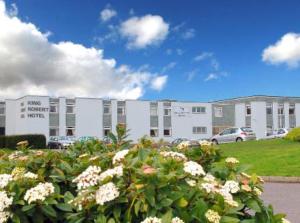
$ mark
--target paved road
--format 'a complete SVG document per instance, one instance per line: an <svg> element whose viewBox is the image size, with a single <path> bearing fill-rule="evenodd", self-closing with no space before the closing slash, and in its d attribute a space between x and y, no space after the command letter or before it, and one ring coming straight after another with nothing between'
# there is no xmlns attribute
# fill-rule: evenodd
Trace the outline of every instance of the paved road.
<svg viewBox="0 0 300 223"><path fill-rule="evenodd" d="M272 204L276 213L286 213L287 215L287 219L291 221L291 223L299 223L300 221L300 184L294 183L265 183L264 187L265 189L263 194L262 197L265 201L268 204Z"/></svg>

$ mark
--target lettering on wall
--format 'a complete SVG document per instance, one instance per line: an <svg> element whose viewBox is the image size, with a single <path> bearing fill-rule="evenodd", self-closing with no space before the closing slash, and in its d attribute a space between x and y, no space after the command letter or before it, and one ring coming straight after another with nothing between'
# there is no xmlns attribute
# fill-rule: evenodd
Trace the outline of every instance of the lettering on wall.
<svg viewBox="0 0 300 223"><path fill-rule="evenodd" d="M27 101L27 103L23 103L25 102L20 103L20 109L21 113L20 117L23 118L28 117L26 118L35 119L43 119L47 116L44 114L49 112L49 107L43 106L43 104L41 101L35 100L30 100L32 101ZM27 114L24 113L28 112L27 113Z"/></svg>
<svg viewBox="0 0 300 223"><path fill-rule="evenodd" d="M177 106L179 107L174 107L174 115L178 116L179 117L183 117L190 116L190 113L189 108L181 106Z"/></svg>

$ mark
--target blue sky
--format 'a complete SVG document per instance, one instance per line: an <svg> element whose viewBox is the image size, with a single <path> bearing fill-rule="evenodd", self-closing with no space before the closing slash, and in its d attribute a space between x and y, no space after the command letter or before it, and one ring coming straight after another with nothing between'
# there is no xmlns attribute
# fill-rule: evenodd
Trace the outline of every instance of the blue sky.
<svg viewBox="0 0 300 223"><path fill-rule="evenodd" d="M48 0L41 1L35 0L6 0L6 11L13 11L17 6L17 14L11 16L16 16L24 23L33 23L41 33L52 33L46 36L50 43L58 43L64 41L80 44L87 48L103 49L105 59L113 58L117 62L117 66L125 64L136 71L147 71L152 78L165 76L165 82L159 89L151 86L152 82L141 85L142 91L137 97L145 99L172 99L198 101L205 101L257 94L299 96L300 70L298 64L300 60L300 24L300 1L258 0L226 0L186 1L178 0L168 1L164 0L158 1L103 1L62 0L58 1ZM148 41L137 47L134 41L140 35L138 30L121 31L125 22L135 17L137 26L143 28L139 22L148 15L151 20L155 16L159 17L166 28L157 33L158 37ZM118 97L113 94L107 95L93 91L90 96L97 96ZM104 19L100 14L106 8L110 14ZM55 95L59 90L53 91L49 90ZM117 91L126 88L122 85ZM274 47L267 51L267 47ZM262 58L265 51L265 59ZM75 96L81 96L80 92Z"/></svg>

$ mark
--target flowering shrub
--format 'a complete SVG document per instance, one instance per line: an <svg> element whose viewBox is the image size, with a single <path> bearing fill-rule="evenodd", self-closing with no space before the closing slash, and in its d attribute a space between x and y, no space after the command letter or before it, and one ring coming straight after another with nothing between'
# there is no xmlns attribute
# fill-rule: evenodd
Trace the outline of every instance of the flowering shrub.
<svg viewBox="0 0 300 223"><path fill-rule="evenodd" d="M259 196L262 192L262 179L255 175L251 176L243 172L238 160L229 157L223 163L218 149L208 143L196 148L191 148L183 146L171 148L163 147L159 149L149 146L145 148L141 145L130 146L129 143L124 144L117 140L109 146L98 142L77 145L64 152L27 150L1 155L0 160L0 222L69 222L74 223L87 222L108 223L121 222L152 223L175 223L192 222L215 223L283 223L288 222L283 214L274 215L272 207L265 206Z"/></svg>

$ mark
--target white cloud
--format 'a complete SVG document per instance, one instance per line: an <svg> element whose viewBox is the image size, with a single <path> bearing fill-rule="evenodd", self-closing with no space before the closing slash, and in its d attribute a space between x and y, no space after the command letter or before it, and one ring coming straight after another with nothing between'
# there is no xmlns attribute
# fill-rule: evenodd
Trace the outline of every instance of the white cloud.
<svg viewBox="0 0 300 223"><path fill-rule="evenodd" d="M182 38L188 40L186 39L190 39L194 37L195 37L196 33L195 29L191 28L189 29L188 29L184 32L182 34Z"/></svg>
<svg viewBox="0 0 300 223"><path fill-rule="evenodd" d="M163 67L161 73L164 73L172 69L176 66L177 63L175 62L170 62L170 63Z"/></svg>
<svg viewBox="0 0 300 223"><path fill-rule="evenodd" d="M16 4L14 3L12 3L10 8L8 10L7 14L11 17L17 16L18 14L18 8Z"/></svg>
<svg viewBox="0 0 300 223"><path fill-rule="evenodd" d="M125 98L134 99L141 97L147 87L152 87L154 81L158 87L160 82L166 81L166 77L151 73L145 70L137 70L125 65L117 66L115 59L105 59L103 55L103 50L94 48L88 48L80 44L76 44L68 41L56 43L49 42L47 34L41 33L34 24L21 21L19 18L9 16L6 11L4 2L0 0L0 25L1 29L0 36L0 97L6 97L13 98L28 94L39 94L57 96L77 96L100 97ZM161 88L156 88L159 90L165 85L160 83Z"/></svg>
<svg viewBox="0 0 300 223"><path fill-rule="evenodd" d="M198 69L195 69L191 71L192 72L187 73L187 81L192 81L199 71Z"/></svg>
<svg viewBox="0 0 300 223"><path fill-rule="evenodd" d="M114 17L117 16L117 12L113 9L109 6L111 5L107 5L105 9L103 9L100 13L100 17L103 22L107 22L108 21Z"/></svg>
<svg viewBox="0 0 300 223"><path fill-rule="evenodd" d="M128 39L127 48L134 48L138 49L140 48L144 48L151 45L155 45L161 43L167 36L169 32L169 24L165 22L161 16L155 15L146 15L142 17L133 17L127 20L122 23L120 28L120 32L122 36Z"/></svg>
<svg viewBox="0 0 300 223"><path fill-rule="evenodd" d="M289 67L294 68L298 67L300 63L300 34L294 33L287 33L278 41L273 45L271 45L265 49L264 50L262 56L263 61L268 63L277 65L278 64L287 64Z"/></svg>
<svg viewBox="0 0 300 223"><path fill-rule="evenodd" d="M208 74L208 75L205 79L205 81L210 81L211 80L218 79L218 74L214 73L212 73Z"/></svg>
<svg viewBox="0 0 300 223"><path fill-rule="evenodd" d="M211 52L202 52L202 53L198 55L195 57L194 56L194 61L198 61L196 62L200 61L210 58L212 58L214 54Z"/></svg>
<svg viewBox="0 0 300 223"><path fill-rule="evenodd" d="M168 77L169 76L166 75L162 76L158 76L152 79L151 86L152 89L159 91L163 89L167 81Z"/></svg>

